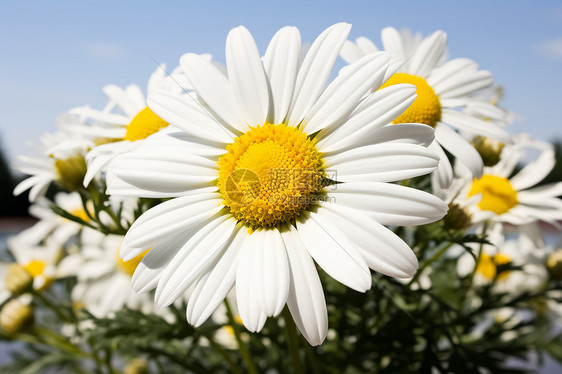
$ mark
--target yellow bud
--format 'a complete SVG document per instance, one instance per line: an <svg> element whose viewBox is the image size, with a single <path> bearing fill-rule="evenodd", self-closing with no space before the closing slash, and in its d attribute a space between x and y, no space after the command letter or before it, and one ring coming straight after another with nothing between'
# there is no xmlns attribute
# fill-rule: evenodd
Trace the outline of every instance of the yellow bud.
<svg viewBox="0 0 562 374"><path fill-rule="evenodd" d="M471 215L462 207L454 203L450 203L448 212L444 219L445 228L455 230L462 230L468 228L471 224Z"/></svg>
<svg viewBox="0 0 562 374"><path fill-rule="evenodd" d="M33 308L27 303L20 301L20 299L14 299L6 303L0 311L0 325L7 333L14 334L20 332L32 322L33 316Z"/></svg>
<svg viewBox="0 0 562 374"><path fill-rule="evenodd" d="M73 156L66 159L55 159L55 169L57 177L56 182L58 184L65 189L71 191L75 191L82 188L84 176L85 176L87 168L85 160L83 156L78 154L78 155Z"/></svg>
<svg viewBox="0 0 562 374"><path fill-rule="evenodd" d="M562 249L559 249L549 255L547 259L546 264L548 270L550 274L553 278L558 280L562 280Z"/></svg>
<svg viewBox="0 0 562 374"><path fill-rule="evenodd" d="M32 288L33 282L33 277L22 265L18 264L12 264L8 269L7 277L5 281L6 287L9 291L16 295L28 291Z"/></svg>
<svg viewBox="0 0 562 374"><path fill-rule="evenodd" d="M482 158L485 166L491 167L495 165L499 162L501 153L503 149L504 144L486 137L481 136L477 136L473 139L472 144L478 152Z"/></svg>
<svg viewBox="0 0 562 374"><path fill-rule="evenodd" d="M148 366L147 362L143 359L141 358L134 358L136 359L131 360L125 367L123 371L124 374L147 374L149 373Z"/></svg>

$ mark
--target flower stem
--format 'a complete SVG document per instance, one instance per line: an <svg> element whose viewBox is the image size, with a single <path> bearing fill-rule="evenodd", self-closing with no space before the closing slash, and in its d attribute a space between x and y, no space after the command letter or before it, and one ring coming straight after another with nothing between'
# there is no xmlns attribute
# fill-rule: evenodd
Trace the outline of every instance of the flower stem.
<svg viewBox="0 0 562 374"><path fill-rule="evenodd" d="M286 336L287 340L287 344L291 357L293 369L293 373L304 373L301 363L299 348L298 343L298 338L295 325L288 308L284 308L282 314L284 319Z"/></svg>
<svg viewBox="0 0 562 374"><path fill-rule="evenodd" d="M411 280L408 285L410 285L417 280L425 268L426 268L431 264L439 259L453 244L454 243L450 242L448 244L444 246L429 259L419 268L414 276Z"/></svg>
<svg viewBox="0 0 562 374"><path fill-rule="evenodd" d="M73 322L70 316L69 316L62 312L56 304L52 302L40 292L36 291L33 291L34 296L35 296L46 306L55 312L59 318L66 322Z"/></svg>
<svg viewBox="0 0 562 374"><path fill-rule="evenodd" d="M228 301L225 298L224 302L229 320L234 332L234 334L240 350L240 352L250 374L258 374L257 370L254 364L249 351L244 343L241 338L240 330L238 324L235 319L231 308Z"/></svg>

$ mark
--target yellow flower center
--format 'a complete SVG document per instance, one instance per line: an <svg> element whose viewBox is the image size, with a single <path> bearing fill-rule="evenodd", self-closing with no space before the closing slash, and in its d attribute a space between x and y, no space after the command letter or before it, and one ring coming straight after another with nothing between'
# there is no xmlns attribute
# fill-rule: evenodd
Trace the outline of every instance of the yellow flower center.
<svg viewBox="0 0 562 374"><path fill-rule="evenodd" d="M44 275L44 272L47 265L45 261L39 260L34 259L24 266L24 269L34 278L41 276L43 276L45 280L44 284L40 287L39 291L46 289L52 282L52 278Z"/></svg>
<svg viewBox="0 0 562 374"><path fill-rule="evenodd" d="M168 126L169 124L158 116L148 107L146 107L137 114L126 128L126 134L124 138L125 140L134 141L144 139L157 132L161 129Z"/></svg>
<svg viewBox="0 0 562 374"><path fill-rule="evenodd" d="M495 255L491 256L483 252L480 257L476 270L480 274L484 277L489 280L493 280L496 276L498 266L506 264L511 261L509 257L500 252ZM502 271L497 277L498 280L503 280L508 277L511 271Z"/></svg>
<svg viewBox="0 0 562 374"><path fill-rule="evenodd" d="M467 197L470 197L476 194L482 194L482 198L478 205L479 209L492 211L499 215L500 215L505 213L518 204L517 193L514 189L509 181L505 178L493 175L484 175L479 179L474 179Z"/></svg>
<svg viewBox="0 0 562 374"><path fill-rule="evenodd" d="M90 221L90 219L88 215L85 210L86 209L81 208L77 208L70 211L68 212L72 215L81 219L86 222Z"/></svg>
<svg viewBox="0 0 562 374"><path fill-rule="evenodd" d="M381 86L381 89L387 87L398 84L406 83L411 84L416 86L417 97L415 100L405 112L393 121L394 124L403 123L420 123L435 127L437 123L441 118L441 106L439 98L434 91L423 78L405 73L396 73Z"/></svg>
<svg viewBox="0 0 562 374"><path fill-rule="evenodd" d="M131 276L133 275L137 267L143 258L148 252L151 248L150 248L128 261L123 261L119 256L119 249L116 253L116 260L119 268L125 272L127 274Z"/></svg>
<svg viewBox="0 0 562 374"><path fill-rule="evenodd" d="M71 191L82 189L83 180L86 173L87 166L84 158L81 154L64 159L55 159L54 165L56 176L56 183L65 189Z"/></svg>
<svg viewBox="0 0 562 374"><path fill-rule="evenodd" d="M313 140L308 138L301 130L283 124L275 125L267 124L255 127L239 137L231 144L227 146L227 152L219 160L219 176L218 187L224 199L224 205L228 207L235 218L244 222L251 228L271 227L281 223L288 222L297 217L317 200L321 189L324 175L323 162Z"/></svg>

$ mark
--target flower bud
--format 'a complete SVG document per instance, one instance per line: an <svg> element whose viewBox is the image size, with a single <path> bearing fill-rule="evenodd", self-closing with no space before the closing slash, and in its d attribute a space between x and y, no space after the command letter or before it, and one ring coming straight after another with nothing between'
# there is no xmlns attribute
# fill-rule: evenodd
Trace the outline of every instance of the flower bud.
<svg viewBox="0 0 562 374"><path fill-rule="evenodd" d="M454 203L450 203L448 212L444 218L444 222L445 228L455 230L462 230L470 227L472 215L466 211L466 209Z"/></svg>
<svg viewBox="0 0 562 374"><path fill-rule="evenodd" d="M33 284L33 277L22 265L18 264L13 264L9 266L7 274L5 281L6 288L13 294L17 295L30 290Z"/></svg>
<svg viewBox="0 0 562 374"><path fill-rule="evenodd" d="M31 300L23 297L21 298L13 299L6 303L0 311L0 325L7 333L14 334L20 332L32 322L33 316L33 310L30 304Z"/></svg>
<svg viewBox="0 0 562 374"><path fill-rule="evenodd" d="M84 157L80 153L65 159L55 159L55 169L57 177L55 182L65 189L70 191L74 191L78 190L82 187L87 168Z"/></svg>
<svg viewBox="0 0 562 374"><path fill-rule="evenodd" d="M562 249L559 249L549 255L546 262L546 266L550 274L554 279L558 280L562 280Z"/></svg>
<svg viewBox="0 0 562 374"><path fill-rule="evenodd" d="M477 136L473 139L472 144L481 156L485 166L490 167L495 165L499 162L501 153L504 146L504 144L486 137L481 136Z"/></svg>
<svg viewBox="0 0 562 374"><path fill-rule="evenodd" d="M144 359L140 358L136 358L132 360L125 366L125 367L123 371L124 374L147 374L149 373L148 369L148 365L146 361Z"/></svg>

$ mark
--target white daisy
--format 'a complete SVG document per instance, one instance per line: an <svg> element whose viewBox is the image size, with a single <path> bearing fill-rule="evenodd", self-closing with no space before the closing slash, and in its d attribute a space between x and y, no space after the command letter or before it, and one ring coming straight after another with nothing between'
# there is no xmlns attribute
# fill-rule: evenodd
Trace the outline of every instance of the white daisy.
<svg viewBox="0 0 562 374"><path fill-rule="evenodd" d="M473 111L497 114L499 109L476 95L480 91L492 85L493 79L491 72L480 70L474 61L464 58L453 59L446 62L446 53L447 35L442 31L437 31L421 41L407 32L399 33L395 28L387 27L381 31L382 42L385 50L407 60L400 70L385 83L383 87L404 83L414 84L417 89L417 98L410 108L399 117L393 123L422 123L435 127L435 141L430 148L440 155L441 162L437 171L438 180L442 187L448 186L452 180L452 167L443 149L447 150L469 169L474 177L481 177L483 166L482 161L475 149L458 133L449 127L476 135L481 135L493 138L503 142L508 142L510 138L508 133L498 125L472 115ZM347 41L342 50L341 57L350 64L362 57L378 49L368 38L360 37L355 43ZM457 110L471 105L472 112ZM503 111L503 117L508 115Z"/></svg>
<svg viewBox="0 0 562 374"><path fill-rule="evenodd" d="M562 201L556 197L562 195L562 182L542 186L534 187L548 175L556 163L553 146L548 143L534 140L524 133L514 137L514 144L505 146L502 150L499 162L494 166L484 168L484 173L480 179L473 179L470 174L461 168L456 168L462 187L455 200L464 205L466 200L476 196L481 196L479 204L470 204L469 211L472 217L472 222L477 223L488 220L516 225L520 225L541 220L554 224L562 218ZM540 152L538 157L513 175L515 169L526 157L527 151Z"/></svg>
<svg viewBox="0 0 562 374"><path fill-rule="evenodd" d="M84 186L88 185L94 177L100 173L108 163L118 154L129 151L138 145L140 141L166 127L168 123L160 118L148 107L144 94L138 85L132 84L123 89L114 85L108 85L103 88L104 93L109 97L109 101L103 110L99 110L86 106L75 108L69 111L83 122L83 126L73 129L96 139L97 146L92 149L86 156L88 168L84 181ZM147 92L147 96L160 91L164 91L180 93L189 88L189 84L178 69L168 75L165 65L160 65L149 78ZM205 59L210 60L210 55L204 55Z"/></svg>
<svg viewBox="0 0 562 374"><path fill-rule="evenodd" d="M495 223L487 233L487 239L491 244L484 244L477 264L473 282L477 287L495 282L492 291L506 293L512 296L525 292L537 292L543 289L548 279L548 272L544 265L546 258L545 246L537 247L537 240L530 235L531 231L523 229L517 231L518 236L514 239L506 239L506 233L501 223ZM475 265L474 257L466 252L457 261L457 270L460 276L466 276L474 271ZM498 273L498 267L506 264L521 267L521 270L509 270ZM478 245L473 245L474 252L478 253Z"/></svg>
<svg viewBox="0 0 562 374"><path fill-rule="evenodd" d="M50 207L51 201L45 198L41 198L35 203L30 206L29 213L40 220L31 227L22 231L20 234L22 240L32 245L37 244L49 237L55 242L63 245L71 238L82 230L93 230L75 222L62 217L52 211ZM80 196L77 192L68 193L60 192L54 196L54 203L61 208L73 215L80 218L86 222L91 221L83 206ZM93 208L89 212L93 212Z"/></svg>
<svg viewBox="0 0 562 374"><path fill-rule="evenodd" d="M100 241L88 240L78 253L69 255L60 262L60 270L67 276L75 275L78 281L71 294L73 301L80 305L97 317L106 317L126 306L133 309L137 309L147 313L152 312L153 308L152 298L147 294L137 294L130 288L131 276L142 258L142 254L127 262L123 262L118 254L119 249L123 240L123 236L113 235L107 235Z"/></svg>
<svg viewBox="0 0 562 374"><path fill-rule="evenodd" d="M159 306L169 305L191 286L196 285L187 307L187 320L198 327L208 318L235 284L239 315L249 331L260 331L267 317L279 314L286 303L301 332L312 345L321 344L327 333L327 312L321 284L314 261L335 279L355 290L363 292L371 287L370 268L394 277L411 277L417 268L417 259L408 245L382 225L419 225L438 220L446 213L446 205L433 195L390 182L430 173L437 167L438 157L426 148L433 139L433 128L421 125L385 126L415 101L415 86L395 85L364 97L372 87L378 87L396 70L397 60L383 52L367 56L350 66L325 88L325 84L351 26L342 22L329 28L314 41L300 66L301 33L294 27L283 28L275 35L262 60L250 32L241 26L230 31L226 44L228 78L197 54L185 54L180 63L196 93L207 105L202 107L191 95L163 93L153 96L149 103L157 114L184 132L174 134L160 133L154 135L133 152L117 156L108 169L108 193L149 197L177 197L152 208L136 220L126 235L121 251L124 260L128 260L151 248L137 268L133 277L133 288L140 292L156 287L156 301Z"/></svg>
<svg viewBox="0 0 562 374"><path fill-rule="evenodd" d="M14 257L15 261L10 263L0 263L0 303L12 295L27 291L32 288L37 291L41 291L47 289L53 281L59 277L58 264L62 254L62 250L60 244L50 240L45 241L43 245L32 245L20 234L8 239L8 247Z"/></svg>
<svg viewBox="0 0 562 374"><path fill-rule="evenodd" d="M70 191L76 190L82 186L82 181L86 172L86 164L84 158L85 153L93 145L88 138L75 136L66 131L61 131L53 134L47 133L41 137L42 145L33 147L41 154L37 157L18 156L19 163L15 168L22 172L31 176L15 186L14 194L18 195L30 188L29 200L33 202L43 195L53 181L63 188ZM60 117L58 126L63 128L62 123L66 123L69 127L78 126L76 120L69 121L69 117Z"/></svg>

